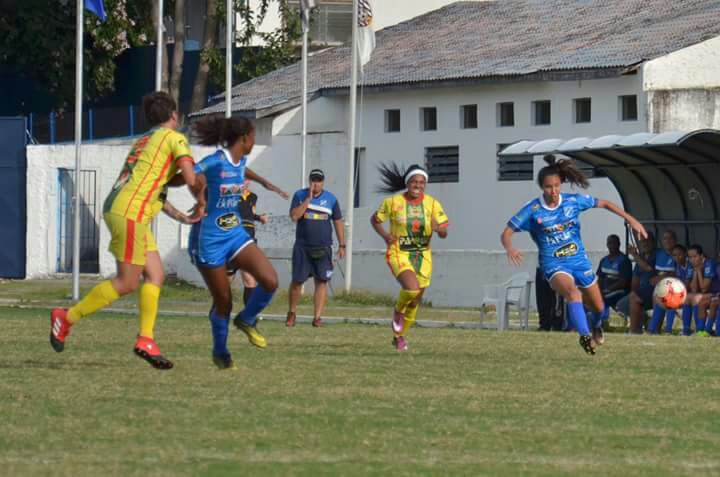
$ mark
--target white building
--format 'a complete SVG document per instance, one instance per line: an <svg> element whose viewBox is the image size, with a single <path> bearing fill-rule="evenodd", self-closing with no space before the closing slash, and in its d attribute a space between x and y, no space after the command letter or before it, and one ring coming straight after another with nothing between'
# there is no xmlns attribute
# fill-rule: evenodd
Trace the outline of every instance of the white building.
<svg viewBox="0 0 720 477"><path fill-rule="evenodd" d="M720 3L713 0L691 0L680 4L669 0L614 0L601 5L578 0L459 2L378 32L376 49L365 70L358 113L357 187L354 232L354 287L385 291L396 286L384 263L382 242L369 227L369 218L382 197L373 191L378 179L376 168L381 162L424 163L432 173L428 191L443 203L452 223L448 240L434 240L435 261L434 282L427 295L435 304L477 305L480 285L505 280L510 274L498 237L508 218L539 191L533 180L540 163L498 161L498 147L525 139L588 137L674 129L720 128L720 60L718 56ZM259 144L253 154L253 168L290 192L300 187L299 126L299 66L292 65L233 88L233 112L256 120ZM339 47L316 53L309 62L310 80L308 168L322 167L327 175L326 188L336 193L344 209L350 204L345 196L348 156L347 114L350 49ZM276 216L270 226L259 229L260 244L276 256L288 254L294 232L287 216L288 204L271 194L260 193L260 208ZM621 221L603 212L591 211L583 216L583 236L595 259L602 253L607 233L624 233ZM198 280L181 251L183 241L176 229L164 236L164 252L170 269L189 279ZM590 193L620 203L621 199L607 179L593 179ZM525 269L535 270L534 248L527 237L519 236L517 244L530 251ZM52 272L54 253L48 251L46 262L33 266L31 275ZM113 179L125 152L108 152L114 158ZM102 259L101 274L113 273L112 260ZM32 147L28 156L47 155L49 148ZM223 110L223 103L200 111L200 115ZM52 177L36 187L54 189ZM48 244L54 239L52 223L47 229Z"/></svg>

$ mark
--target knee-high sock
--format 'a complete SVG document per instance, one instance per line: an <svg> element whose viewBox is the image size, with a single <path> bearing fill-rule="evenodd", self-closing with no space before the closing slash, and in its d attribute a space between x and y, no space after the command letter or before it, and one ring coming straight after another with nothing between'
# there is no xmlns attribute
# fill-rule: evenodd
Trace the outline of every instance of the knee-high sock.
<svg viewBox="0 0 720 477"><path fill-rule="evenodd" d="M692 319L693 307L687 304L682 306L682 319L683 323L682 332L683 335L688 335L690 334Z"/></svg>
<svg viewBox="0 0 720 477"><path fill-rule="evenodd" d="M705 331L709 333L713 330L713 326L715 322L715 317L711 316L708 309L706 312L707 313L705 327Z"/></svg>
<svg viewBox="0 0 720 477"><path fill-rule="evenodd" d="M398 296L395 306L395 310L400 313L405 314L407 313L407 309L409 304L419 295L420 291L418 290L409 290L401 289Z"/></svg>
<svg viewBox="0 0 720 477"><path fill-rule="evenodd" d="M658 304L653 305L653 311L651 320L648 326L648 332L652 334L657 334L659 331L660 322L661 322L665 314L665 309Z"/></svg>
<svg viewBox="0 0 720 477"><path fill-rule="evenodd" d="M715 330L716 336L720 336L720 305L717 309L715 319Z"/></svg>
<svg viewBox="0 0 720 477"><path fill-rule="evenodd" d="M568 302L569 320L572 327L576 329L581 336L585 336L590 335L590 330L588 326L588 322L582 302Z"/></svg>
<svg viewBox="0 0 720 477"><path fill-rule="evenodd" d="M154 340L154 327L157 315L161 288L156 285L151 283L144 283L140 289L139 310L139 317L140 335Z"/></svg>
<svg viewBox="0 0 720 477"><path fill-rule="evenodd" d="M68 321L74 323L81 318L89 315L107 306L119 298L120 296L114 288L110 280L106 280L97 285L79 302L68 310Z"/></svg>
<svg viewBox="0 0 720 477"><path fill-rule="evenodd" d="M695 329L696 333L702 331L704 331L705 327L705 320L704 318L700 318L700 314L699 305L693 305L692 309L693 311L693 316L695 324Z"/></svg>
<svg viewBox="0 0 720 477"><path fill-rule="evenodd" d="M217 315L213 306L209 314L209 318L213 339L213 356L227 356L230 354L227 348L227 342L229 323L229 315Z"/></svg>
<svg viewBox="0 0 720 477"><path fill-rule="evenodd" d="M250 297L255 289L255 287L244 287L243 294L243 302L246 307L247 305Z"/></svg>
<svg viewBox="0 0 720 477"><path fill-rule="evenodd" d="M250 297L246 306L238 315L238 316L242 321L251 326L255 326L257 319L257 315L271 302L274 292L268 292L259 284L254 290Z"/></svg>
<svg viewBox="0 0 720 477"><path fill-rule="evenodd" d="M665 328L664 326L665 333L672 333L674 321L676 314L676 310L672 309L671 310L667 310Z"/></svg>
<svg viewBox="0 0 720 477"><path fill-rule="evenodd" d="M402 331L396 335L398 336L405 336L410 328L416 320L416 318L419 308L420 304L414 306L408 305L406 308Z"/></svg>

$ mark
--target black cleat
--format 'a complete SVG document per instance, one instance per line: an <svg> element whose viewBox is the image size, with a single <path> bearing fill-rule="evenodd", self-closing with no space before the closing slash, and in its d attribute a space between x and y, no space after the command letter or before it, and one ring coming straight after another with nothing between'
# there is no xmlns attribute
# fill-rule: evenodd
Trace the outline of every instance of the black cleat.
<svg viewBox="0 0 720 477"><path fill-rule="evenodd" d="M595 355L595 348L593 344L593 341L591 337L592 336L580 336L579 339L579 343L585 352L591 355Z"/></svg>
<svg viewBox="0 0 720 477"><path fill-rule="evenodd" d="M238 368L230 355L213 356L212 360L219 370L238 370Z"/></svg>

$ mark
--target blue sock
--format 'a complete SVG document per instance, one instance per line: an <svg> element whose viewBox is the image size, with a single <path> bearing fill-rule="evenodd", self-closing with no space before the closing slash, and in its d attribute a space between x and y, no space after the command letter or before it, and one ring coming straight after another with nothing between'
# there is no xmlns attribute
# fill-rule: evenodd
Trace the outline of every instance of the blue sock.
<svg viewBox="0 0 720 477"><path fill-rule="evenodd" d="M669 333L668 334L672 333L674 321L676 314L676 310L670 309L672 310L667 310L666 319L665 329L665 333Z"/></svg>
<svg viewBox="0 0 720 477"><path fill-rule="evenodd" d="M716 336L720 336L720 306L719 306L716 312L715 321L715 330Z"/></svg>
<svg viewBox="0 0 720 477"><path fill-rule="evenodd" d="M259 284L252 293L244 310L243 310L237 315L243 322L251 326L255 326L257 319L257 315L269 304L275 292L268 292Z"/></svg>
<svg viewBox="0 0 720 477"><path fill-rule="evenodd" d="M223 316L215 313L214 308L210 312L209 317L213 338L213 356L226 356L230 354L227 348L227 341L229 325L229 316Z"/></svg>
<svg viewBox="0 0 720 477"><path fill-rule="evenodd" d="M665 315L665 309L658 304L655 304L653 308L652 318L648 326L648 332L652 334L657 334L659 330L660 323Z"/></svg>
<svg viewBox="0 0 720 477"><path fill-rule="evenodd" d="M602 327L602 316L603 312L597 312L589 311L591 312L586 312L590 321L590 327L593 328L598 328Z"/></svg>
<svg viewBox="0 0 720 477"><path fill-rule="evenodd" d="M693 312L693 316L695 324L695 329L696 333L702 331L704 331L705 327L705 319L701 319L699 315L699 305L693 305L692 308Z"/></svg>
<svg viewBox="0 0 720 477"><path fill-rule="evenodd" d="M569 302L568 304L569 320L572 327L578 331L579 335L584 336L590 335L590 330L588 326L588 322L582 302Z"/></svg>
<svg viewBox="0 0 720 477"><path fill-rule="evenodd" d="M606 304L604 309L601 315L601 320L603 321L607 321L609 318L610 311L610 307Z"/></svg>
<svg viewBox="0 0 720 477"><path fill-rule="evenodd" d="M682 334L686 336L690 335L690 331L692 319L692 305L683 305L682 310L682 322L683 320Z"/></svg>
<svg viewBox="0 0 720 477"><path fill-rule="evenodd" d="M712 331L715 320L712 316L709 315L709 309L707 318L706 316L705 331L709 333Z"/></svg>

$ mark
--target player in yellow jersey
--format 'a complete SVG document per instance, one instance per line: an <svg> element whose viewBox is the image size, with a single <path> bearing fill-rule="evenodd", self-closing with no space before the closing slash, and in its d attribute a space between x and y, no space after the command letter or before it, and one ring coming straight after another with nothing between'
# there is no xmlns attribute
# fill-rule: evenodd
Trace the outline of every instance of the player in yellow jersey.
<svg viewBox="0 0 720 477"><path fill-rule="evenodd" d="M394 193L404 190L406 192L386 198L372 217L371 222L374 229L385 241L387 245L386 259L392 273L402 287L395 306L392 326L394 335L393 344L398 351L407 351L406 333L415 320L425 289L430 285L432 268L432 257L430 244L433 233L444 239L447 235L448 219L439 201L424 192L429 175L421 166L413 165L406 170L401 170L396 164L382 165L379 169L383 183L378 192ZM382 224L390 220L390 232L386 231Z"/></svg>
<svg viewBox="0 0 720 477"><path fill-rule="evenodd" d="M71 328L78 320L107 306L119 298L140 288L139 305L140 330L134 348L135 354L149 362L156 369L170 369L174 364L163 356L154 340L153 334L160 292L164 279L163 267L150 226L151 219L163 209L162 193L166 186L187 185L198 200L192 215L188 217L170 209L168 214L187 223L199 222L204 212L201 178L193 172L194 163L186 137L176 131L178 125L177 106L171 96L164 92L155 92L143 97L143 107L146 119L153 128L134 143L117 180L104 204L104 220L111 233L110 251L117 260L117 275L93 288L82 300L69 309L56 308L51 311L50 343L55 351L61 352ZM140 286L141 276L145 282Z"/></svg>

